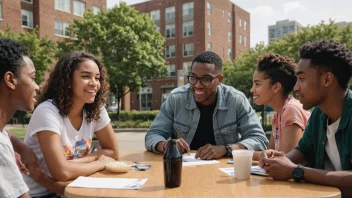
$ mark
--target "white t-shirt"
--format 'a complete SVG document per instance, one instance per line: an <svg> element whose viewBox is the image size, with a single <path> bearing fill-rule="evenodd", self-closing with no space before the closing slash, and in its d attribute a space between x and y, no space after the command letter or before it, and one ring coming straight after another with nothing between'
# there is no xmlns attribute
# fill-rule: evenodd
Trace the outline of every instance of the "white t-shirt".
<svg viewBox="0 0 352 198"><path fill-rule="evenodd" d="M43 155L36 133L42 131L51 131L60 135L63 149L67 160L84 157L89 153L92 141L93 133L102 129L110 123L110 119L105 108L102 109L99 120L88 123L85 118L86 114L84 110L82 124L78 132L74 127L73 127L68 117L64 117L59 114L59 111L56 106L52 104L52 100L48 100L41 103L34 111L29 124L24 143L29 146L36 155L40 161L46 175L51 176ZM22 174L30 190L29 192L31 196L42 196L46 194L47 190L35 182L26 175Z"/></svg>
<svg viewBox="0 0 352 198"><path fill-rule="evenodd" d="M328 156L333 166L336 171L340 171L342 170L341 166L341 162L340 157L336 143L335 136L336 133L340 122L340 117L339 119L330 125L327 124L327 141L325 145L325 149ZM327 169L330 169L328 166ZM326 165L328 165L327 163Z"/></svg>
<svg viewBox="0 0 352 198"><path fill-rule="evenodd" d="M16 198L20 196L29 191L29 190L22 177L15 160L14 150L7 133L3 129L2 133L0 130L0 198Z"/></svg>

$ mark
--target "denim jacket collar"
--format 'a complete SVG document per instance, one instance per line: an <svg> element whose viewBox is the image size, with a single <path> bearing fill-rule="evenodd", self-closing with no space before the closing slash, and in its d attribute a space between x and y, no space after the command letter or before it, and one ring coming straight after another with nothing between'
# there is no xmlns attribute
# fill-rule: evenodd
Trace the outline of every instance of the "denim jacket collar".
<svg viewBox="0 0 352 198"><path fill-rule="evenodd" d="M216 109L223 110L227 110L228 108L226 103L224 94L222 84L220 84L217 88L217 100ZM194 97L192 89L189 86L188 91L188 99L186 107L188 109L197 109L197 106Z"/></svg>

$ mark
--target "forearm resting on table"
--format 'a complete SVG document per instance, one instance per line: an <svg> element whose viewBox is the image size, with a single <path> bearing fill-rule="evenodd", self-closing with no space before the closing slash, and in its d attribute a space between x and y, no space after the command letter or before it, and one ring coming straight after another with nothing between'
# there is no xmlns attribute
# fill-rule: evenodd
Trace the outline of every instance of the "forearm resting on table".
<svg viewBox="0 0 352 198"><path fill-rule="evenodd" d="M352 182L352 172L350 171L328 171L316 169L305 167L304 170L304 180L311 183L322 185L331 186L339 188L342 192L343 195L348 196L352 196L352 190L351 186Z"/></svg>
<svg viewBox="0 0 352 198"><path fill-rule="evenodd" d="M111 149L100 149L93 153L91 153L86 156L82 158L78 158L70 160L70 161L74 162L87 163L95 161L99 158L100 155L104 155L112 158L116 160L118 160L118 151L117 153L115 152Z"/></svg>
<svg viewBox="0 0 352 198"><path fill-rule="evenodd" d="M52 178L46 175L45 174L42 168L43 167L26 167L29 169L30 173L29 177L42 186L47 189L51 191L59 194L63 194L64 190L67 185L68 184L61 183L56 181ZM13 145L14 150L22 156L24 152L33 152L31 151L27 150L29 149L18 137L11 135L10 138L11 142ZM34 153L33 153L33 157L35 157ZM32 166L36 166L38 165L34 165Z"/></svg>
<svg viewBox="0 0 352 198"><path fill-rule="evenodd" d="M233 150L244 149L248 149L243 145L238 143L236 144L230 144L230 146L232 149Z"/></svg>

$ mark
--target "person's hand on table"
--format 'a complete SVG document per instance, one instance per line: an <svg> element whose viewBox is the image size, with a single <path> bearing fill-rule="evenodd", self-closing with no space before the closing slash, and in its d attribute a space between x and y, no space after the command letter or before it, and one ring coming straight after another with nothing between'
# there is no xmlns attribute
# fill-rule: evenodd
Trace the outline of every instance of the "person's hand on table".
<svg viewBox="0 0 352 198"><path fill-rule="evenodd" d="M263 163L263 159L268 159L269 157L269 159L273 158L277 156L285 156L285 153L280 151L272 150L274 149L268 149L270 150L266 150L262 151L260 155L259 156L259 160L258 158L259 164L259 165L262 169L266 164Z"/></svg>
<svg viewBox="0 0 352 198"><path fill-rule="evenodd" d="M202 147L200 147L197 151L196 155L195 156L196 160L198 158L205 160L207 160L219 158L224 156L227 152L226 148L222 145L217 146L209 144L207 144Z"/></svg>
<svg viewBox="0 0 352 198"><path fill-rule="evenodd" d="M177 145L179 150L182 154L184 153L188 153L186 154L190 155L190 147L186 141L182 138L180 138L176 140Z"/></svg>
<svg viewBox="0 0 352 198"><path fill-rule="evenodd" d="M98 159L96 160L100 162L101 162L102 166L103 164L102 169L103 169L106 167L104 166L110 162L115 162L116 160L110 157L104 155L100 155Z"/></svg>
<svg viewBox="0 0 352 198"><path fill-rule="evenodd" d="M292 172L297 165L292 162L285 156L284 152L281 152L273 150L265 150L267 151L263 151L259 159L259 166L265 170L267 171L267 172L273 179L278 180L287 180L291 178L292 174Z"/></svg>

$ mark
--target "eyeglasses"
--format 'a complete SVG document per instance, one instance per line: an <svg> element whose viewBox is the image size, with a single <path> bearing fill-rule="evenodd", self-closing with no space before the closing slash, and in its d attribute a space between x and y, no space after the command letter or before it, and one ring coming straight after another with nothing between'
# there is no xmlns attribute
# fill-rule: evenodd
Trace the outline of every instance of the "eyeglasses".
<svg viewBox="0 0 352 198"><path fill-rule="evenodd" d="M190 84L195 85L198 81L199 80L202 85L205 86L209 86L212 82L215 79L221 75L222 74L220 74L216 76L212 78L213 77L201 77L199 78L195 76L189 75L187 77Z"/></svg>

